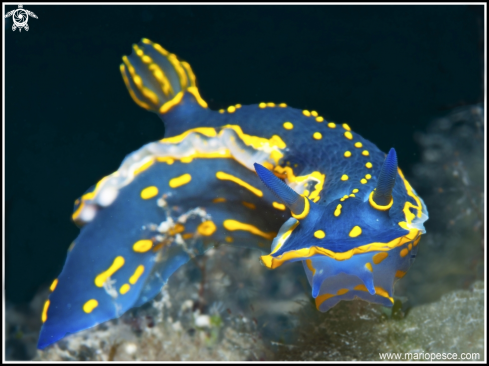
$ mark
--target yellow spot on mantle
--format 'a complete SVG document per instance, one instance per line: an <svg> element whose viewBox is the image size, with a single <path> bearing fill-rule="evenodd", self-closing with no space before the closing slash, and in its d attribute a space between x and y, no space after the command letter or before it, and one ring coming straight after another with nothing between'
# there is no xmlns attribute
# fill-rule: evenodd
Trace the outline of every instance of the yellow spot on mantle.
<svg viewBox="0 0 489 366"><path fill-rule="evenodd" d="M58 283L58 279L55 279L52 283L50 287L50 290L52 293L55 289Z"/></svg>
<svg viewBox="0 0 489 366"><path fill-rule="evenodd" d="M357 236L361 235L362 231L360 227L358 226L356 226L350 231L349 236L352 237L359 237Z"/></svg>
<svg viewBox="0 0 489 366"><path fill-rule="evenodd" d="M311 115L314 117L317 117L318 115L317 111L311 111Z"/></svg>
<svg viewBox="0 0 489 366"><path fill-rule="evenodd" d="M102 287L107 279L123 266L125 262L124 258L121 256L117 256L114 260L111 266L105 271L96 276L95 281L95 285L98 287Z"/></svg>
<svg viewBox="0 0 489 366"><path fill-rule="evenodd" d="M98 301L94 299L90 299L92 300L88 300L83 306L83 309L85 313L91 313L98 305Z"/></svg>
<svg viewBox="0 0 489 366"><path fill-rule="evenodd" d="M314 232L314 237L319 239L323 239L326 235L325 235L324 231L320 230L318 230Z"/></svg>
<svg viewBox="0 0 489 366"><path fill-rule="evenodd" d="M323 139L322 138L322 134L320 132L316 132L313 134L313 138L317 140Z"/></svg>
<svg viewBox="0 0 489 366"><path fill-rule="evenodd" d="M336 128L336 124L333 122L329 122L327 126L330 128Z"/></svg>
<svg viewBox="0 0 489 366"><path fill-rule="evenodd" d="M246 207L252 209L256 209L256 205L252 203L244 201L242 201L242 204Z"/></svg>
<svg viewBox="0 0 489 366"><path fill-rule="evenodd" d="M367 182L367 180L363 178L359 181L363 184L366 184Z"/></svg>
<svg viewBox="0 0 489 366"><path fill-rule="evenodd" d="M373 269L371 263L370 264L369 262L365 264L365 267L371 272L373 272Z"/></svg>
<svg viewBox="0 0 489 366"><path fill-rule="evenodd" d="M225 229L232 231L240 230L249 232L253 234L257 235L270 240L274 238L276 234L275 232L266 233L260 230L254 226L253 225L247 224L234 220L228 219L223 222L223 225Z"/></svg>
<svg viewBox="0 0 489 366"><path fill-rule="evenodd" d="M46 300L44 304L43 310L41 315L41 319L43 323L47 320L47 312L50 304L50 300Z"/></svg>
<svg viewBox="0 0 489 366"><path fill-rule="evenodd" d="M351 157L352 153L349 151L345 151L344 156L344 157L348 158Z"/></svg>
<svg viewBox="0 0 489 366"><path fill-rule="evenodd" d="M357 142L353 145L357 148L359 148L363 147L363 144L361 142Z"/></svg>
<svg viewBox="0 0 489 366"><path fill-rule="evenodd" d="M316 123L317 121L319 123L324 121L324 118L320 116L316 117L315 121L316 119Z"/></svg>
<svg viewBox="0 0 489 366"><path fill-rule="evenodd" d="M372 163L371 162L367 162L365 165L368 169L372 168Z"/></svg>
<svg viewBox="0 0 489 366"><path fill-rule="evenodd" d="M343 122L342 126L345 130L350 131L351 131L351 129L348 124L344 123Z"/></svg>
<svg viewBox="0 0 489 366"><path fill-rule="evenodd" d="M140 240L136 242L133 246L133 249L135 252L142 253L146 252L152 248L153 244L154 243L150 240L146 239L142 240Z"/></svg>
<svg viewBox="0 0 489 366"><path fill-rule="evenodd" d="M287 207L283 204L277 202L273 202L272 205L275 208L279 210L280 210L284 211L286 208Z"/></svg>
<svg viewBox="0 0 489 366"><path fill-rule="evenodd" d="M365 177L367 180L372 178L372 177L370 174L366 174Z"/></svg>
<svg viewBox="0 0 489 366"><path fill-rule="evenodd" d="M303 112L303 116L304 114L306 117L310 117L311 115L311 113L307 110L303 110L302 114Z"/></svg>
<svg viewBox="0 0 489 366"><path fill-rule="evenodd" d="M236 111L236 107L234 106L230 106L227 108L227 112L230 113L234 113Z"/></svg>
<svg viewBox="0 0 489 366"><path fill-rule="evenodd" d="M345 181L349 179L348 175L345 174L341 176L341 180L344 181Z"/></svg>
<svg viewBox="0 0 489 366"><path fill-rule="evenodd" d="M216 225L211 221L210 220L204 222L199 225L197 230L201 235L208 236L212 235L217 229Z"/></svg>
<svg viewBox="0 0 489 366"><path fill-rule="evenodd" d="M120 294L124 295L125 294L130 290L130 285L126 283L121 286L119 290Z"/></svg>
<svg viewBox="0 0 489 366"><path fill-rule="evenodd" d="M132 276L129 278L129 282L134 285L138 280L143 273L144 271L144 267L143 265L139 265L136 269Z"/></svg>
<svg viewBox="0 0 489 366"><path fill-rule="evenodd" d="M174 178L169 181L169 186L172 188L176 188L186 184L190 182L191 180L192 179L190 174L186 173L181 176L177 177Z"/></svg>
<svg viewBox="0 0 489 366"><path fill-rule="evenodd" d="M358 193L359 191L359 189L356 189L356 188L351 191L354 193Z"/></svg>
<svg viewBox="0 0 489 366"><path fill-rule="evenodd" d="M140 194L141 198L147 200L145 199L150 199L154 197L158 194L158 188L155 186L150 186L143 189Z"/></svg>
<svg viewBox="0 0 489 366"><path fill-rule="evenodd" d="M368 150L364 150L363 152L362 150L362 155L365 156L369 156L369 151Z"/></svg>
<svg viewBox="0 0 489 366"><path fill-rule="evenodd" d="M342 205L340 204L338 204L334 212L334 216L338 217L341 213L341 211Z"/></svg>
<svg viewBox="0 0 489 366"><path fill-rule="evenodd" d="M405 276L406 272L398 270L399 271L396 271L395 277L399 278L403 278Z"/></svg>
<svg viewBox="0 0 489 366"><path fill-rule="evenodd" d="M284 128L288 130L294 129L292 128L294 127L293 124L291 122L285 122L283 125Z"/></svg>
<svg viewBox="0 0 489 366"><path fill-rule="evenodd" d="M212 203L213 202L214 203L226 202L226 199L221 197L220 197L213 199Z"/></svg>
<svg viewBox="0 0 489 366"><path fill-rule="evenodd" d="M346 131L344 134L344 135L347 139L351 140L353 137L351 133L352 132Z"/></svg>
<svg viewBox="0 0 489 366"><path fill-rule="evenodd" d="M258 107L264 109L262 108L266 108L266 103L262 102L258 104Z"/></svg>
<svg viewBox="0 0 489 366"><path fill-rule="evenodd" d="M344 288L345 289L341 289L337 291L337 295L339 296L347 293L350 291L348 289Z"/></svg>
<svg viewBox="0 0 489 366"><path fill-rule="evenodd" d="M372 259L375 265L377 265L381 263L382 261L388 257L388 253L386 252L382 252L375 254L372 258Z"/></svg>
<svg viewBox="0 0 489 366"><path fill-rule="evenodd" d="M254 187L240 179L236 177L226 173L220 171L216 173L216 177L221 180L228 180L233 182L249 190L253 193L259 197L262 197L263 195L262 191Z"/></svg>
<svg viewBox="0 0 489 366"><path fill-rule="evenodd" d="M405 248L400 251L400 255L401 257L405 257L408 253L408 250Z"/></svg>

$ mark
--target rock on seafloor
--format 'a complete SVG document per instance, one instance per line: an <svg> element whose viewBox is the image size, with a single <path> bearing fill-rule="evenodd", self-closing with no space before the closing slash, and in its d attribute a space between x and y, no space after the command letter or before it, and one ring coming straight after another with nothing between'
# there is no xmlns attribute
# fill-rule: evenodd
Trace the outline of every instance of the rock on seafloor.
<svg viewBox="0 0 489 366"><path fill-rule="evenodd" d="M374 360L390 360L381 354L389 353L400 357L399 361L417 357L422 360L428 354L457 353L460 358L462 353L471 353L474 361L482 361L484 354L484 325L485 321L484 300L484 282L478 281L468 290L457 290L442 296L439 301L415 307L403 317L388 315L387 309L361 302L350 302L341 304L322 316L311 316L310 310L305 307L296 315L300 325L294 330L300 335L294 343L286 344L279 344L280 348L274 355L276 360L329 361Z"/></svg>
<svg viewBox="0 0 489 366"><path fill-rule="evenodd" d="M482 361L484 349L484 284L478 280L469 290L459 290L443 295L439 301L415 307L403 318L394 317L381 306L368 304L360 301L343 303L325 314L311 311L312 304L307 304L290 316L296 319L297 325L292 331L298 336L291 342L269 342L262 339L253 328L249 320L238 318L221 327L221 333L214 338L211 330L222 326L211 321L206 330L197 327L191 331L182 329L177 322L164 321L152 327L142 327L137 333L130 324L122 322L79 333L72 336L45 351L39 351L34 360L45 361L67 360L134 361L158 360L162 361L247 360L281 360L322 361L381 360L381 354L388 353L400 355L400 360L405 360L409 352L413 358L440 353L457 353L459 358L462 353L478 354L476 361Z"/></svg>

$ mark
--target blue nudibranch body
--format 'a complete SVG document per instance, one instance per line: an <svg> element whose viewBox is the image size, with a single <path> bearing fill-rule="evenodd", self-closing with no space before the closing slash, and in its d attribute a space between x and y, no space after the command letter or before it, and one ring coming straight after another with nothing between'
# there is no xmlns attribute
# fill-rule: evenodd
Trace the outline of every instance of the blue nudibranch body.
<svg viewBox="0 0 489 366"><path fill-rule="evenodd" d="M147 39L142 39L120 66L122 76L132 98L139 106L159 114L165 123L166 138L146 145L126 157L117 171L105 177L75 202L73 219L82 230L70 247L64 269L51 286L52 293L44 306L38 348L42 349L68 335L120 316L129 309L143 304L156 296L171 274L192 257L201 254L219 242L265 250L271 246L271 253L262 256L263 265L273 269L287 262L302 261L318 310L325 312L342 300L360 299L392 307L394 282L405 275L416 255L418 243L428 216L425 205L398 168L394 148L386 155L373 144L352 131L348 125L327 121L315 111L300 110L281 104L267 103L245 106L237 105L213 112L199 95L194 74L189 64Z"/></svg>

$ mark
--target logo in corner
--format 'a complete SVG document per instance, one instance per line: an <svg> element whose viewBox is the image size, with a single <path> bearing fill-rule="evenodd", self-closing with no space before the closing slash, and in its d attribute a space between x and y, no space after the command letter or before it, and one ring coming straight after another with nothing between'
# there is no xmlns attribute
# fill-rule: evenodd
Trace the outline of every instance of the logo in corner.
<svg viewBox="0 0 489 366"><path fill-rule="evenodd" d="M12 16L13 22L12 30L15 31L18 27L19 33L23 27L27 32L29 29L29 27L27 23L28 21L29 16L33 17L37 19L38 17L32 12L23 8L22 4L18 4L18 9L8 12L5 16L5 18Z"/></svg>

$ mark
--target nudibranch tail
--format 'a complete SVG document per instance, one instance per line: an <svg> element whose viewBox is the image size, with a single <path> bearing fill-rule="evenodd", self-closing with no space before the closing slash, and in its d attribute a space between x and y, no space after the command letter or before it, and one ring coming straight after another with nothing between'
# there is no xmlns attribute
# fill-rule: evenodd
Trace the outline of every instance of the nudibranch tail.
<svg viewBox="0 0 489 366"><path fill-rule="evenodd" d="M120 316L129 309L144 304L155 297L172 274L192 258L201 254L218 243L264 250L269 247L281 224L287 217L286 213L272 208L273 193L258 191L255 187L260 185L260 180L253 172L235 160L226 155L209 158L180 158L173 155L167 149L178 145L159 141L147 145L129 156L116 173L105 178L81 198L75 218L80 221L81 231L69 250L67 260L46 303L42 318L43 323L37 348L42 349L68 335ZM262 218L258 213L267 210L276 210L277 214ZM143 155L149 151L158 152L159 156Z"/></svg>

